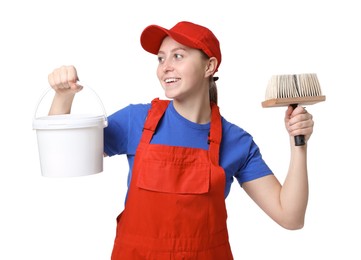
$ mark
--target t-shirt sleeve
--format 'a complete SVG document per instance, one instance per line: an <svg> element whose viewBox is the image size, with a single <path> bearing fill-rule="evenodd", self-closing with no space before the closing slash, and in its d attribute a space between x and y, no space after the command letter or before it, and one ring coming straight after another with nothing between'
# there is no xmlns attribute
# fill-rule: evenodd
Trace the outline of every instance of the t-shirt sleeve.
<svg viewBox="0 0 361 260"><path fill-rule="evenodd" d="M272 174L271 170L268 166L263 159L259 148L252 138L249 143L248 149L249 149L248 155L244 161L239 171L235 176L240 185L241 185L245 182L249 181Z"/></svg>
<svg viewBox="0 0 361 260"><path fill-rule="evenodd" d="M108 126L104 130L104 152L109 156L121 154L134 154L139 142L147 112L150 107L150 104L138 104L134 105L130 105L114 113L108 117Z"/></svg>
<svg viewBox="0 0 361 260"><path fill-rule="evenodd" d="M265 162L262 157L260 150L258 146L251 135L243 129L237 126L229 123L225 130L224 145L223 149L227 154L224 159L230 161L225 161L225 165L228 165L229 172L239 183L241 185L245 182L249 181L268 175L273 174L271 170Z"/></svg>

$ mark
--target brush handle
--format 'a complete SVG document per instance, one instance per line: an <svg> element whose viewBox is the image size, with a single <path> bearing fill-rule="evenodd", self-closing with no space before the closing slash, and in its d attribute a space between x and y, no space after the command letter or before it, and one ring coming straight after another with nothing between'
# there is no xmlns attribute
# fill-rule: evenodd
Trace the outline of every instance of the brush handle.
<svg viewBox="0 0 361 260"><path fill-rule="evenodd" d="M294 136L295 145L298 146L306 145L305 144L305 139L304 135L296 135L298 136ZM291 104L292 108L295 109L298 105L299 104Z"/></svg>

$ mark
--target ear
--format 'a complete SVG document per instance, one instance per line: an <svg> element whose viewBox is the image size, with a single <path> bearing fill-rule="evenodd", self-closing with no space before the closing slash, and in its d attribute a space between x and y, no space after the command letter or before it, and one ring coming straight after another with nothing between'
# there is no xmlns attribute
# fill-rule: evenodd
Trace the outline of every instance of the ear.
<svg viewBox="0 0 361 260"><path fill-rule="evenodd" d="M216 58L214 57L210 57L212 58L209 58L206 69L206 77L212 76L216 71L217 66L218 62Z"/></svg>

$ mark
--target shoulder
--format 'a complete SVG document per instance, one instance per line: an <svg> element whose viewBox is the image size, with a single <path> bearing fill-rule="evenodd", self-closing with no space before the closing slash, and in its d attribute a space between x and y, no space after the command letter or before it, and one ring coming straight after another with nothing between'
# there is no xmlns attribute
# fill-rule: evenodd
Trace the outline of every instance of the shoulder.
<svg viewBox="0 0 361 260"><path fill-rule="evenodd" d="M259 153L259 148L251 134L243 128L233 123L231 123L222 117L222 142L223 148L228 148L231 150L235 150L233 149L240 150L236 148L239 147L243 148L241 149L244 154L241 156L243 156L251 154Z"/></svg>
<svg viewBox="0 0 361 260"><path fill-rule="evenodd" d="M146 115L151 105L148 103L142 104L144 103L140 103L138 104L130 104L120 109L109 116L110 121L111 120L119 118L128 118L134 116L139 117L144 117L144 115Z"/></svg>
<svg viewBox="0 0 361 260"><path fill-rule="evenodd" d="M151 103L139 103L137 104L130 104L126 107L124 108L126 109L133 113L147 113L151 106Z"/></svg>
<svg viewBox="0 0 361 260"><path fill-rule="evenodd" d="M252 140L252 136L246 131L241 127L235 124L228 121L222 116L222 128L223 136L231 139L247 138L251 138Z"/></svg>

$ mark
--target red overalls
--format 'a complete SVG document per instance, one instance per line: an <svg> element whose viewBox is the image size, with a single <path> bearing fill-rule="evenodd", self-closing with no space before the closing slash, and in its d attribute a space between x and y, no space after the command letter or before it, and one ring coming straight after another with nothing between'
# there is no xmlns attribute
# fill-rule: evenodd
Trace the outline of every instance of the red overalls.
<svg viewBox="0 0 361 260"><path fill-rule="evenodd" d="M111 260L181 260L195 259L200 260L233 260L229 242L226 222L227 216L224 197L225 181L225 172L219 165L219 151L222 132L221 119L217 105L212 105L212 111L209 141L209 150L152 144L150 142L155 131L157 125L170 101L154 99L146 120L142 136L136 152L130 187L125 208L118 218L117 231Z"/></svg>

